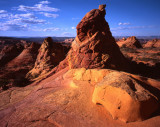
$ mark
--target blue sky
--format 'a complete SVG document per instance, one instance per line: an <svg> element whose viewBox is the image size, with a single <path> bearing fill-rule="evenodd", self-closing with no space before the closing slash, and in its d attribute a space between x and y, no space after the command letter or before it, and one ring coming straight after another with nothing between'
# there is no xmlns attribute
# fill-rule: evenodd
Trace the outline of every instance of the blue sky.
<svg viewBox="0 0 160 127"><path fill-rule="evenodd" d="M28 36L32 37L49 36L76 36L76 30L75 28L80 21L86 13L93 9L97 9L99 4L107 4L106 11L106 19L114 36L151 36L156 35L160 36L160 0L43 0L0 0L0 36Z"/></svg>

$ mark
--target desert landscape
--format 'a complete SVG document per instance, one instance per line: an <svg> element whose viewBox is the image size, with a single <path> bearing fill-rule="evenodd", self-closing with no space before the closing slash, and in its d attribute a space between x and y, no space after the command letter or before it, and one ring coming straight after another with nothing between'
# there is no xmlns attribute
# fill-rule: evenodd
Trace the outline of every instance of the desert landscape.
<svg viewBox="0 0 160 127"><path fill-rule="evenodd" d="M80 21L76 27L76 37L52 37L29 38L21 37L0 37L0 127L144 127L160 127L160 40L159 36L155 37L147 37L125 36L113 37L110 27L105 17L107 12L106 8L106 4L102 4L96 9L92 8ZM47 4L48 1L43 1L39 4Z"/></svg>

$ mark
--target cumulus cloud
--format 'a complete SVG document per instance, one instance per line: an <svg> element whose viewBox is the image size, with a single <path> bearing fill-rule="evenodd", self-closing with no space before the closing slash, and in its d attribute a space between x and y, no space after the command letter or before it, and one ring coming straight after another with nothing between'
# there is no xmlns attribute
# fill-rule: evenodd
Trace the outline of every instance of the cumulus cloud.
<svg viewBox="0 0 160 127"><path fill-rule="evenodd" d="M24 23L33 24L44 24L45 22L45 20L39 19L20 19L20 22Z"/></svg>
<svg viewBox="0 0 160 127"><path fill-rule="evenodd" d="M47 1L42 1L38 3L42 4L49 4L51 2Z"/></svg>
<svg viewBox="0 0 160 127"><path fill-rule="evenodd" d="M43 31L57 31L61 29L59 28L52 28L54 27L50 28L43 29Z"/></svg>
<svg viewBox="0 0 160 127"><path fill-rule="evenodd" d="M0 10L0 14L3 14L8 12L4 10Z"/></svg>
<svg viewBox="0 0 160 127"><path fill-rule="evenodd" d="M18 5L20 6L13 8L20 11L24 11L26 13L18 14L10 13L4 10L0 10L0 19L3 19L1 24L0 25L0 30L7 31L20 31L24 30L35 31L57 31L60 29L58 28L52 28L54 27L44 29L39 27L36 25L34 24L45 24L47 23L46 20L42 19L39 19L37 14L42 14L46 17L52 18L56 18L60 15L51 13L56 12L60 10L58 8L54 8L49 6L50 2L46 0L43 1L40 1L39 3L32 6ZM33 27L36 26L37 26L37 29L34 30Z"/></svg>
<svg viewBox="0 0 160 127"><path fill-rule="evenodd" d="M1 23L0 27L0 31L27 31L28 29L27 25L16 24L12 23Z"/></svg>
<svg viewBox="0 0 160 127"><path fill-rule="evenodd" d="M16 8L17 10L22 11L36 11L49 12L56 12L60 10L57 8L50 7L47 5L51 2L46 1L42 1L40 2L39 3L34 5L35 6L31 6L19 5L20 6Z"/></svg>
<svg viewBox="0 0 160 127"><path fill-rule="evenodd" d="M3 19L5 19L9 17L9 15L7 14L0 14L0 18Z"/></svg>
<svg viewBox="0 0 160 127"><path fill-rule="evenodd" d="M11 15L12 18L36 18L34 14L32 13L27 13L25 14L19 14Z"/></svg>
<svg viewBox="0 0 160 127"><path fill-rule="evenodd" d="M76 27L71 27L71 29L76 29Z"/></svg>
<svg viewBox="0 0 160 127"><path fill-rule="evenodd" d="M8 17L7 11L3 10L0 10L0 18L4 18L4 19Z"/></svg>
<svg viewBox="0 0 160 127"><path fill-rule="evenodd" d="M54 14L41 12L40 14L42 14L47 17L57 18L59 15L58 14Z"/></svg>
<svg viewBox="0 0 160 127"><path fill-rule="evenodd" d="M124 23L120 22L120 23L117 24L120 25L130 25L129 21L128 23Z"/></svg>

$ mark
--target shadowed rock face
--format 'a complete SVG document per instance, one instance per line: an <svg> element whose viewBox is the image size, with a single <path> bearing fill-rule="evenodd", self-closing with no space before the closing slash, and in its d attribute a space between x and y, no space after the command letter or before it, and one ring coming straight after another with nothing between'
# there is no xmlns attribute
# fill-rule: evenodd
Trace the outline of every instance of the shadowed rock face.
<svg viewBox="0 0 160 127"><path fill-rule="evenodd" d="M120 51L120 50L113 37L110 31L109 25L108 24L105 19L105 15L106 13L105 9L105 5L101 5L100 7L99 5L99 9L94 9L87 13L80 22L77 26L77 35L75 39L72 43L72 47L67 56L65 60L59 65L58 70L60 70L64 64L70 67L71 68L82 68L80 67L89 68L110 68L120 70L129 70L128 64L127 61Z"/></svg>
<svg viewBox="0 0 160 127"><path fill-rule="evenodd" d="M0 66L3 66L13 59L21 53L24 48L23 47L21 44L17 43L17 44L6 46L4 47L0 53Z"/></svg>
<svg viewBox="0 0 160 127"><path fill-rule="evenodd" d="M33 41L33 43L26 45L25 44L25 48L16 58L9 62L6 66L7 68L16 67L14 66L18 67L19 65L19 67L23 66L27 66L31 65L31 67L33 67L33 65L36 59L38 52L38 50L40 46L40 44L34 43ZM32 68L28 68L31 69L32 69Z"/></svg>
<svg viewBox="0 0 160 127"><path fill-rule="evenodd" d="M142 48L142 46L138 40L135 36L131 36L133 37L130 37L126 39L123 38L123 39L117 42L117 43L119 47L128 48Z"/></svg>
<svg viewBox="0 0 160 127"><path fill-rule="evenodd" d="M35 43L30 43L32 44L27 44L24 46L25 48L19 55L12 60L8 62L5 66L5 67L0 70L0 87L1 85L3 89L7 89L9 87L18 86L22 86L27 85L27 80L25 78L26 74L34 67L34 63L35 63L38 52L40 45Z"/></svg>
<svg viewBox="0 0 160 127"><path fill-rule="evenodd" d="M33 79L41 75L45 74L51 70L51 69L59 64L59 62L63 60L65 56L65 53L63 48L65 48L60 44L56 43L51 40L53 39L49 37L45 39L41 46L39 50L39 53L36 60L34 68L25 76L29 79Z"/></svg>

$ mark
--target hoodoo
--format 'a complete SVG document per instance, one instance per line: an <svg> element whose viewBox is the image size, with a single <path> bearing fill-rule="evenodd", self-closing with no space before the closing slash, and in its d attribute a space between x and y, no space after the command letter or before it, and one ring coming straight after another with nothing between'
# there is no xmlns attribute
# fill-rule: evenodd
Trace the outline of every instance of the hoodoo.
<svg viewBox="0 0 160 127"><path fill-rule="evenodd" d="M105 9L106 5L101 5L100 4L99 9L94 9L87 13L80 22L77 26L77 35L74 41L72 42L72 46L65 60L60 64L58 68L55 69L59 70L64 67L66 67L63 65L66 65L73 69L74 68L83 68L81 67L93 69L94 68L109 68L119 70L129 70L128 62L127 61L121 52L112 35L108 24L105 19L105 15L106 13Z"/></svg>
<svg viewBox="0 0 160 127"><path fill-rule="evenodd" d="M62 61L65 57L65 55L63 47L61 44L53 42L52 38L50 37L49 37L45 39L41 46L39 50L39 53L36 60L34 68L26 75L27 78L32 80L33 79L38 77L39 76L46 74L48 72L54 67L58 65L60 61Z"/></svg>

